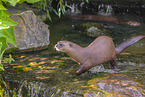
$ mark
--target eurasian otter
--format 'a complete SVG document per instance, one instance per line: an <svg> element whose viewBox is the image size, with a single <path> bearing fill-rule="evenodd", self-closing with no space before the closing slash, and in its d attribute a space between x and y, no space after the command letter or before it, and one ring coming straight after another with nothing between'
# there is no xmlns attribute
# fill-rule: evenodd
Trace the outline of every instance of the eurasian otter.
<svg viewBox="0 0 145 97"><path fill-rule="evenodd" d="M113 22L121 24L126 24L134 26L137 26L142 25L138 22L130 20L132 21L128 21L124 20L114 17L108 16L103 16L89 15L82 15L84 16L72 17L72 19L83 20L88 20L101 21Z"/></svg>
<svg viewBox="0 0 145 97"><path fill-rule="evenodd" d="M78 75L79 75L87 71L92 67L108 61L110 61L112 68L116 68L116 55L118 54L124 49L130 45L136 42L144 37L145 37L145 35L137 35L139 36L134 36L128 39L119 45L115 48L114 44L111 37L105 36L101 36L95 39L90 45L86 47L82 47L74 43L67 41L59 41L55 46L55 47L57 51L61 51L66 53L81 65L81 68L75 73Z"/></svg>

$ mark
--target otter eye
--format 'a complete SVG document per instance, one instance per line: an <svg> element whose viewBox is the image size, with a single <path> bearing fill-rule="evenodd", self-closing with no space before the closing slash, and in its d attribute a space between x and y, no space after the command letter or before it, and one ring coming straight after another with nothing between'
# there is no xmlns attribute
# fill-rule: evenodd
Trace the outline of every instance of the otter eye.
<svg viewBox="0 0 145 97"><path fill-rule="evenodd" d="M70 44L68 45L71 47L74 45Z"/></svg>
<svg viewBox="0 0 145 97"><path fill-rule="evenodd" d="M64 45L60 43L59 46L62 47Z"/></svg>

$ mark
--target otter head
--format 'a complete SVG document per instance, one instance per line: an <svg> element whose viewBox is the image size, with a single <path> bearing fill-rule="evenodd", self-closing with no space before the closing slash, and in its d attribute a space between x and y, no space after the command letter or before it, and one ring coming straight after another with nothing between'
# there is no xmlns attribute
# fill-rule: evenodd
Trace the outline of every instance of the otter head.
<svg viewBox="0 0 145 97"><path fill-rule="evenodd" d="M138 22L134 21L128 21L128 23L126 24L133 26L137 26L142 25Z"/></svg>
<svg viewBox="0 0 145 97"><path fill-rule="evenodd" d="M71 42L65 41L60 41L55 45L55 49L58 51L66 52L66 51L70 50L73 44Z"/></svg>

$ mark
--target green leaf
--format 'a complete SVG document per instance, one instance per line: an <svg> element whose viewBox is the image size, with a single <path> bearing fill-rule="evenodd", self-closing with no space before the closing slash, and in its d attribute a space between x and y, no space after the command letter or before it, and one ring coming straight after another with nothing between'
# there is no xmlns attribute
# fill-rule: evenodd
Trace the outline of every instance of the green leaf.
<svg viewBox="0 0 145 97"><path fill-rule="evenodd" d="M3 61L5 62L3 63L9 63L10 65L10 63L15 61L12 57L11 53L10 55L9 53L9 58L5 58Z"/></svg>
<svg viewBox="0 0 145 97"><path fill-rule="evenodd" d="M8 45L6 41L6 38L2 37L0 37L0 65L1 63L2 57L4 53L6 48L8 48Z"/></svg>
<svg viewBox="0 0 145 97"><path fill-rule="evenodd" d="M47 12L47 17L48 17L51 22L52 20L48 9Z"/></svg>
<svg viewBox="0 0 145 97"><path fill-rule="evenodd" d="M0 17L5 17L3 16L8 17L12 14L10 14L5 10L0 10Z"/></svg>
<svg viewBox="0 0 145 97"><path fill-rule="evenodd" d="M89 3L89 0L86 0L87 3Z"/></svg>
<svg viewBox="0 0 145 97"><path fill-rule="evenodd" d="M2 4L1 0L0 3L0 10L7 10Z"/></svg>
<svg viewBox="0 0 145 97"><path fill-rule="evenodd" d="M3 65L1 64L2 58L3 55L6 49L7 47L8 49L8 45L6 41L6 38L2 37L0 37L0 69L4 71ZM11 55L9 55L10 59L10 62L14 60L13 59Z"/></svg>
<svg viewBox="0 0 145 97"><path fill-rule="evenodd" d="M16 47L17 47L16 40L15 39L13 27L8 28L10 29L4 29L0 30L0 35L1 37L5 37L7 42L12 44Z"/></svg>
<svg viewBox="0 0 145 97"><path fill-rule="evenodd" d="M0 15L0 30L4 28L2 27L6 27L9 28L9 26L15 26L19 23L17 23L13 21L8 17L1 17Z"/></svg>
<svg viewBox="0 0 145 97"><path fill-rule="evenodd" d="M37 2L42 0L25 0L29 3L34 3Z"/></svg>
<svg viewBox="0 0 145 97"><path fill-rule="evenodd" d="M72 7L68 5L64 5L67 7L71 9L72 9Z"/></svg>
<svg viewBox="0 0 145 97"><path fill-rule="evenodd" d="M66 6L64 5L63 4L61 11L62 9L62 14L65 14L65 10Z"/></svg>
<svg viewBox="0 0 145 97"><path fill-rule="evenodd" d="M56 13L55 14L59 16L59 13L54 9L52 10Z"/></svg>
<svg viewBox="0 0 145 97"><path fill-rule="evenodd" d="M2 45L3 45L2 42L0 41L0 52L2 48ZM1 61L1 56L0 56L0 61ZM0 54L1 55L1 54ZM1 63L1 62L0 63Z"/></svg>
<svg viewBox="0 0 145 97"><path fill-rule="evenodd" d="M7 29L11 26L14 26L18 24L19 23L17 23L13 21L9 18L10 14L5 11L1 10L0 11L0 30L3 29Z"/></svg>
<svg viewBox="0 0 145 97"><path fill-rule="evenodd" d="M6 41L6 38L2 37L0 37L0 56L2 56L6 48L8 48L8 45ZM1 45L2 45L2 46L1 47Z"/></svg>
<svg viewBox="0 0 145 97"><path fill-rule="evenodd" d="M27 0L19 0L18 3L21 4Z"/></svg>
<svg viewBox="0 0 145 97"><path fill-rule="evenodd" d="M2 0L2 1L8 2L13 6L17 5L15 4L20 0Z"/></svg>
<svg viewBox="0 0 145 97"><path fill-rule="evenodd" d="M1 63L0 65L0 69L4 71L3 65Z"/></svg>

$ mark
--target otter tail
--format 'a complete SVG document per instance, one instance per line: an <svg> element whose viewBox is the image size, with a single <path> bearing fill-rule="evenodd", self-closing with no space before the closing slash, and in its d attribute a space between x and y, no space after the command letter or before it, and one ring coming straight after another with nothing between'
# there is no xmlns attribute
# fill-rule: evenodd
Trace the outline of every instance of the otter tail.
<svg viewBox="0 0 145 97"><path fill-rule="evenodd" d="M116 54L118 54L124 49L132 44L136 43L136 42L145 37L145 35L136 35L138 36L134 36L128 39L119 45L115 48L116 52Z"/></svg>

